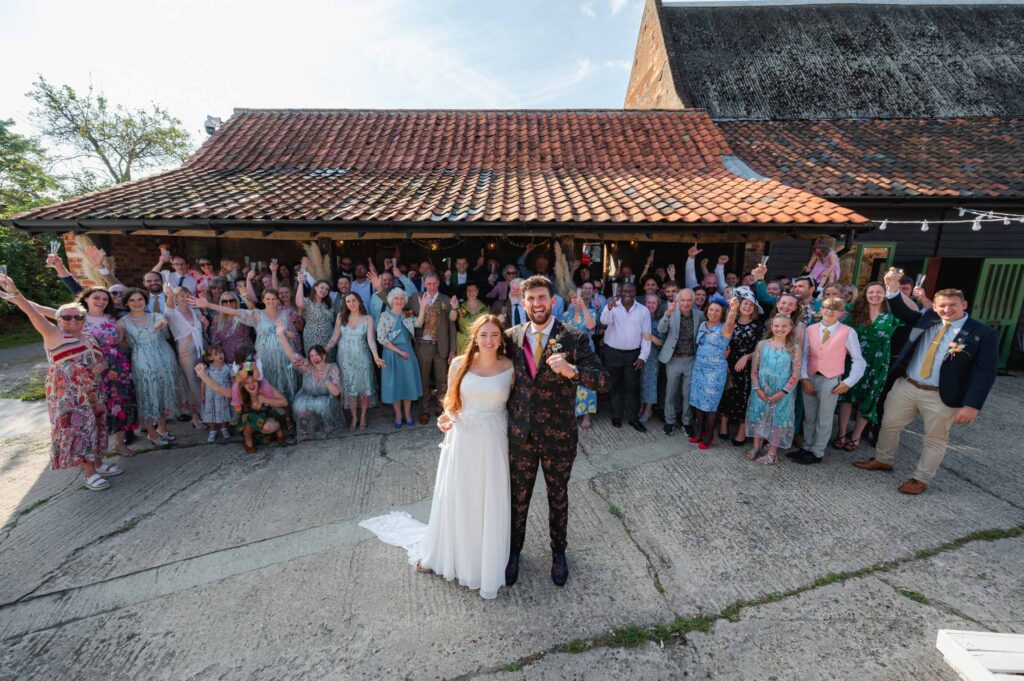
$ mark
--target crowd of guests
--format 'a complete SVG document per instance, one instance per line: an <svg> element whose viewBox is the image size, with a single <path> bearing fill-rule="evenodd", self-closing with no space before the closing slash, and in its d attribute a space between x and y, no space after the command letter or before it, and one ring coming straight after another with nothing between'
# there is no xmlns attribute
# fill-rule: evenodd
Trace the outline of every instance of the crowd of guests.
<svg viewBox="0 0 1024 681"><path fill-rule="evenodd" d="M128 287L112 276L103 252L91 247L86 254L107 286L82 287L56 254L46 259L77 298L54 310L25 300L9 277L0 277L0 286L42 334L51 365L46 384L53 430L52 467L82 466L89 489L105 489L122 468L102 461L113 434L113 452L128 457L137 430L155 447L166 447L175 439L166 426L172 418L191 422L214 442L239 434L248 453L262 443L333 437L342 431L366 430L368 410L380 403L391 405L395 430L426 424L442 414L450 362L465 351L474 321L493 313L506 328L529 321L520 284L536 273L555 280L548 257L530 247L514 262L456 257L450 269L437 270L432 262L402 263L398 253L381 267L343 257L334 282L315 279L305 258L293 267L272 260L264 270L232 260L190 262L164 248L139 287ZM898 269L859 289L839 284L839 259L832 250L817 248L801 277L768 279L765 262L745 274L728 271L729 257L721 256L710 271L696 244L688 252L680 282L674 264L656 268L653 250L639 276L624 264L608 282L586 258L571 263L568 300L555 295L553 316L585 333L610 374L607 405L612 425L644 431L660 416L666 436L680 429L701 450L723 441L744 449L747 459L766 466L779 462L780 452L805 466L821 462L827 448L855 452L865 437L877 443L877 456L858 465L869 470L890 470L900 431L917 414L926 421L925 453L913 477L899 489L910 494L922 492L939 466L952 423L972 423L995 377L995 335L967 316L963 293L950 289L936 292L934 302ZM599 406L596 392L577 387L576 414L586 429ZM908 365L902 372L890 372L893 357ZM883 404L893 417L883 421Z"/></svg>

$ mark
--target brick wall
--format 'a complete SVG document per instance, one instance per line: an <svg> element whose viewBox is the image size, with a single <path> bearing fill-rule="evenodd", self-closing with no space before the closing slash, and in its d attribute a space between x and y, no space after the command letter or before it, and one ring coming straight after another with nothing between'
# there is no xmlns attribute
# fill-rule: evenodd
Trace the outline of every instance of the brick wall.
<svg viewBox="0 0 1024 681"><path fill-rule="evenodd" d="M668 59L655 0L647 0L642 20L633 64L624 105L625 109L681 109L686 107L677 94Z"/></svg>

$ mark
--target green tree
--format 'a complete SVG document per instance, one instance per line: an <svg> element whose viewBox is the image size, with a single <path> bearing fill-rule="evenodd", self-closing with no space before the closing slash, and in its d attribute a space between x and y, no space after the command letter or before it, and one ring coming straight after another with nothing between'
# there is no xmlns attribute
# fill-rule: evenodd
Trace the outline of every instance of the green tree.
<svg viewBox="0 0 1024 681"><path fill-rule="evenodd" d="M0 219L53 201L59 188L57 180L46 169L47 160L44 150L36 141L12 131L14 124L12 120L0 120ZM25 235L7 227L0 227L0 262L8 267L8 273L33 300L49 304L64 302L70 297L68 292L44 263L50 240L60 238L56 235ZM10 313L15 309L7 303L0 303L0 313Z"/></svg>
<svg viewBox="0 0 1024 681"><path fill-rule="evenodd" d="M183 161L191 152L192 140L180 121L155 103L151 108L130 110L120 105L112 106L102 93L94 93L92 86L82 95L67 85L53 85L40 76L27 96L38 104L31 115L43 137L60 149L67 149L72 153L61 160L90 160L99 163L112 183L117 184L131 180L135 172L156 169Z"/></svg>

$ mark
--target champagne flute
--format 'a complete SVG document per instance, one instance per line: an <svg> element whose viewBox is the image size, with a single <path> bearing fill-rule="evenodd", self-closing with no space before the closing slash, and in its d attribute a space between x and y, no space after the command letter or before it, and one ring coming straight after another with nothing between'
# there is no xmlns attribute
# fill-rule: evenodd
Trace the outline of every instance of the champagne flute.
<svg viewBox="0 0 1024 681"><path fill-rule="evenodd" d="M0 299L9 300L13 299L14 296L0 289ZM0 264L0 276L7 276L7 264Z"/></svg>
<svg viewBox="0 0 1024 681"><path fill-rule="evenodd" d="M49 245L49 251L50 255L58 254L61 242L58 240L50 240Z"/></svg>

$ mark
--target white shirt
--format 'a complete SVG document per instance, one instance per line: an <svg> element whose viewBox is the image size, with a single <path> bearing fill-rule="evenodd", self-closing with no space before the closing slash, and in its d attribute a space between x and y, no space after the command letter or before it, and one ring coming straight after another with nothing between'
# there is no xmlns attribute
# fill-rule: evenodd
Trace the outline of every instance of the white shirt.
<svg viewBox="0 0 1024 681"><path fill-rule="evenodd" d="M857 332L851 327L845 343L846 349L850 356L852 361L849 374L841 380L847 387L853 387L865 373L866 363L862 355ZM809 334L805 334L801 363L801 379L808 379L808 360L810 343ZM838 321L834 324L827 327L822 324L818 324L818 339L822 341L826 328L832 337L838 330L842 322Z"/></svg>
<svg viewBox="0 0 1024 681"><path fill-rule="evenodd" d="M622 351L640 350L639 359L646 361L650 352L651 342L643 336L651 333L651 320L650 311L644 306L635 301L628 312L622 303L617 303L614 308L610 309L606 306L601 311L600 323L606 327L604 335L604 345Z"/></svg>
<svg viewBox="0 0 1024 681"><path fill-rule="evenodd" d="M163 293L156 294L150 293L146 305L146 312L154 312L153 304L156 298L159 302L158 312L163 313L167 311L167 304L166 295Z"/></svg>
<svg viewBox="0 0 1024 681"><path fill-rule="evenodd" d="M165 317L173 338L176 342L186 338L190 337L198 356L202 357L204 346L203 329L200 312L196 309L192 309L192 319L191 323L175 307L165 311Z"/></svg>
<svg viewBox="0 0 1024 681"><path fill-rule="evenodd" d="M197 281L190 275L180 275L174 271L170 271L168 280L172 288L182 287L190 291L190 292L194 297L197 292Z"/></svg>
<svg viewBox="0 0 1024 681"><path fill-rule="evenodd" d="M553 315L543 328L538 329L533 322L530 322L527 331L527 340L531 354L536 352L537 335L538 330L542 335L541 340L541 353L549 338L555 320Z"/></svg>

